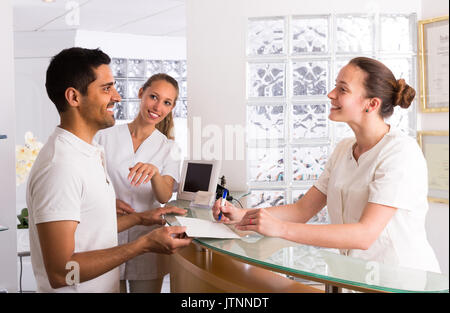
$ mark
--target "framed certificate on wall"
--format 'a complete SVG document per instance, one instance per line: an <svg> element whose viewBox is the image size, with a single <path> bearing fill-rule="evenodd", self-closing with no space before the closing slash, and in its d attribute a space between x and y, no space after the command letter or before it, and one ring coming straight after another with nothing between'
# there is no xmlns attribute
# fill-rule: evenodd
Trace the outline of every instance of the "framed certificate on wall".
<svg viewBox="0 0 450 313"><path fill-rule="evenodd" d="M434 202L449 203L449 131L419 131L417 134L417 139L426 159L428 170L428 182L429 188L428 195L429 201Z"/></svg>
<svg viewBox="0 0 450 313"><path fill-rule="evenodd" d="M418 25L419 45L419 57L420 89L420 97L421 107L423 112L449 112L449 17L447 16L424 20L419 21Z"/></svg>

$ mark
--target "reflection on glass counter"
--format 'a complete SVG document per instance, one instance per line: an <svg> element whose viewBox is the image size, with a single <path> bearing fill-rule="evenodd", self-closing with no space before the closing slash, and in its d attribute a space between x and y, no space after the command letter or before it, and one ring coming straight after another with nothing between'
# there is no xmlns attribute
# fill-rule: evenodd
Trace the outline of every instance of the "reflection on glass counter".
<svg viewBox="0 0 450 313"><path fill-rule="evenodd" d="M263 236L253 232L235 231L243 237L239 239L225 239L197 238L193 241L210 250L224 254L249 264L260 266L278 272L308 280L320 282L331 285L335 284L353 290L387 292L449 292L448 277L442 274L431 272L393 266L347 256L339 254L338 250L300 244L279 238ZM210 209L189 208L187 216L209 220L214 220ZM178 225L175 218L168 217L169 225ZM188 205L187 201L173 203L183 208Z"/></svg>

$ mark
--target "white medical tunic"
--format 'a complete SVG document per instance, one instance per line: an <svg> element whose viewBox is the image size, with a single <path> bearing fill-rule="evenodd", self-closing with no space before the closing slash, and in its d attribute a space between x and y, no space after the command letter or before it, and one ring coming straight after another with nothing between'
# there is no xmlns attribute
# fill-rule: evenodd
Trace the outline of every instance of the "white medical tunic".
<svg viewBox="0 0 450 313"><path fill-rule="evenodd" d="M54 289L50 285L44 263L36 224L67 220L78 222L74 237L75 242L74 253L111 248L117 246L118 241L117 228L117 220L115 212L115 197L114 189L105 167L103 148L94 144L90 145L68 131L58 127L41 150L31 170L27 187L27 205L29 210L30 248L33 271L36 279L38 292L119 292L119 268L117 267L104 274L85 282L77 283L75 277L69 276L70 286ZM73 265L66 272L77 271Z"/></svg>
<svg viewBox="0 0 450 313"><path fill-rule="evenodd" d="M137 186L132 186L127 178L130 168L139 162L152 164L157 167L161 176L170 175L175 181L173 191L177 190L180 177L181 153L177 144L155 129L150 136L145 139L135 153L131 136L127 123L99 131L94 139L104 147L105 151L107 167L116 193L117 198L127 203L137 212L142 212L152 208L161 207L153 192L151 182ZM160 278L169 273L169 256L156 253L146 253L132 259L120 266L120 275L122 280L148 280ZM119 244L130 242L160 226L144 226L138 225L119 233Z"/></svg>
<svg viewBox="0 0 450 313"><path fill-rule="evenodd" d="M440 268L433 250L427 240L425 228L425 220L428 209L427 193L428 189L428 181L426 161L416 141L402 132L392 129L372 148L361 155L356 162L353 153L353 148L356 142L356 138L346 138L339 143L332 154L325 167L324 171L314 186L327 196L327 206L331 223L338 224L355 223L359 221L368 202L397 208L396 212L375 242L366 250L353 249L340 251L343 254L354 257L397 266L440 272Z"/></svg>

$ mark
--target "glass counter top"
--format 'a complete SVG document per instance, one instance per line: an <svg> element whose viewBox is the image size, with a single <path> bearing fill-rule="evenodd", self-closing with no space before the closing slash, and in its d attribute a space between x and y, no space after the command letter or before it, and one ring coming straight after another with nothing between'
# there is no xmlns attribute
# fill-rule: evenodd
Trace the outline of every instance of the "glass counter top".
<svg viewBox="0 0 450 313"><path fill-rule="evenodd" d="M449 292L449 285L448 276L443 274L406 268L391 266L373 261L369 261L339 254L338 249L329 249L311 246L273 237L266 237L254 232L246 232L238 231L231 226L231 228L241 235L243 239L229 239L195 238L194 242L214 251L234 257L248 263L266 268L270 270L283 273L308 280L321 282L327 284L340 286L345 288L365 291L396 292ZM169 204L188 209L187 217L194 217L214 221L211 209L188 208L190 202L184 201L177 201ZM170 225L179 225L174 216L167 215L166 219Z"/></svg>

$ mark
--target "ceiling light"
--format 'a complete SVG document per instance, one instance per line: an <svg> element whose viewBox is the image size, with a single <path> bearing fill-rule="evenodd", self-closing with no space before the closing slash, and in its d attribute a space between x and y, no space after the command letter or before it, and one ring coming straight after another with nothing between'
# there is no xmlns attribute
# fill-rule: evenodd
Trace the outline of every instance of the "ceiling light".
<svg viewBox="0 0 450 313"><path fill-rule="evenodd" d="M42 0L43 2L50 3L54 2L56 0Z"/></svg>

